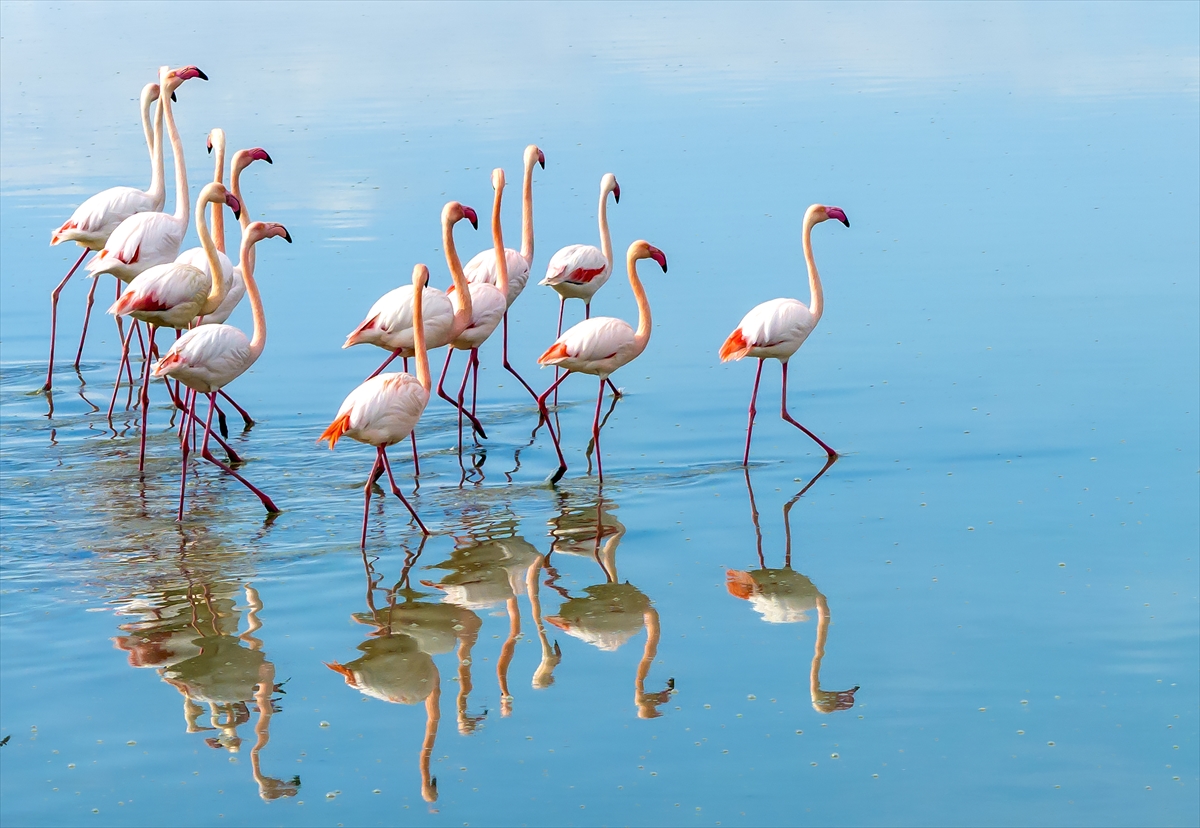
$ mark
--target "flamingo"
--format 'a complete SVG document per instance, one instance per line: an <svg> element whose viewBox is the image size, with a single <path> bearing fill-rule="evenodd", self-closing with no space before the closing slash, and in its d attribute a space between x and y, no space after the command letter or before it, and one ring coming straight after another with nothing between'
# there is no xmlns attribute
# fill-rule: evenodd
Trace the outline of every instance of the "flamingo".
<svg viewBox="0 0 1200 828"><path fill-rule="evenodd" d="M503 367L515 377L535 399L537 395L529 385L510 364L507 351L508 333L507 307L511 307L526 285L532 265L534 250L532 191L533 168L536 163L545 169L545 155L535 144L526 147L523 158L524 168L522 200L522 240L520 252L506 247L504 252L508 273L507 305L503 318ZM463 267L469 283L497 284L498 278L497 260L495 250L491 248L480 252Z"/></svg>
<svg viewBox="0 0 1200 828"><path fill-rule="evenodd" d="M447 293L425 286L422 291L423 309L421 317L425 327L426 349L431 350L447 345L471 325L473 307L471 294L455 246L452 232L454 224L466 217L477 230L478 220L475 210L456 202L449 202L444 206L441 219L445 254L453 285ZM393 353L367 378L375 378L398 356L403 357L405 373L408 369L408 359L415 354L415 335L413 306L414 286L405 285L388 292L373 304L364 320L347 337L343 349L359 344L374 344ZM410 434L412 442L415 474L419 475L419 463L414 432ZM456 290L461 300L450 300L449 293ZM439 390L440 395L452 403L452 399ZM473 424L482 431L472 417Z"/></svg>
<svg viewBox="0 0 1200 828"><path fill-rule="evenodd" d="M331 451L342 436L377 447L377 454L366 484L361 546L365 548L370 499L372 487L386 469L392 491L409 511L424 535L431 534L395 482L386 453L386 448L407 438L419 420L428 402L432 386L423 325L423 288L429 277L428 267L418 263L413 272L414 348L417 366L417 377L404 373L389 373L379 374L365 381L349 394L342 404L335 419L316 441L327 440Z"/></svg>
<svg viewBox="0 0 1200 828"><path fill-rule="evenodd" d="M627 270L639 312L637 332L627 323L612 317L589 318L575 325L564 334L538 359L538 364L561 366L567 370L538 399L540 415L547 423L561 465L548 482L556 483L566 471L567 466L546 407L547 397L570 375L577 372L595 375L601 378L592 432L595 445L598 475L601 483L603 479L599 437L601 405L606 381L611 374L640 355L649 343L652 327L650 306L636 269L636 261L648 258L653 258L666 273L667 261L664 253L642 239L631 243L627 253Z"/></svg>
<svg viewBox="0 0 1200 828"><path fill-rule="evenodd" d="M198 197L195 210L198 235L208 262L204 269L179 261L154 266L143 271L131 281L128 288L108 311L115 315L127 315L148 325L149 347L152 352L158 327L187 328L202 312L216 307L225 295L228 258L223 262L205 223L205 209L209 203L229 205L237 216L242 210L238 200L217 181L207 185ZM142 423L139 458L139 471L144 470L144 463L148 409L148 394L151 359L146 359L141 393ZM128 360L127 341L122 354L122 361Z"/></svg>
<svg viewBox="0 0 1200 828"><path fill-rule="evenodd" d="M136 213L161 211L165 201L162 146L156 143L149 109L159 97L159 84L150 82L143 87L140 98L141 119L151 161L151 184L145 191L130 187L113 187L96 194L85 200L59 228L52 233L51 246L73 241L83 248L82 254L51 294L52 303L49 366L43 391L51 391L55 348L57 305L61 292L89 253L103 248L112 232L125 219ZM83 330L74 366L78 370L94 298L96 284L95 280L88 293Z"/></svg>
<svg viewBox="0 0 1200 828"><path fill-rule="evenodd" d="M496 265L496 284L478 282L468 285L472 312L471 324L451 341L446 360L438 384L438 394L449 400L442 388L455 350L470 351L456 403L459 410L459 450L461 455L462 443L462 416L464 412L464 394L467 381L474 370L475 386L472 393L471 420L475 425L475 407L479 364L478 349L493 333L506 313L509 288L506 252L503 243L500 212L505 176L499 167L492 172L492 182L495 192L492 218L493 254ZM481 436L487 436L477 428Z"/></svg>
<svg viewBox="0 0 1200 828"><path fill-rule="evenodd" d="M247 371L261 355L266 343L266 321L260 294L253 277L254 263L252 247L264 238L281 237L291 244L292 239L284 226L276 223L253 222L243 230L240 257L253 316L253 335L249 340L241 330L229 325L203 325L191 329L178 339L153 369L154 378L170 376L184 385L209 397L209 407L201 450L202 456L244 484L258 497L270 515L280 512L269 497L228 466L217 459L208 448L217 391ZM182 446L183 464L178 520L182 521L190 440L186 434ZM193 399L189 414L195 418L195 404Z"/></svg>
<svg viewBox="0 0 1200 828"><path fill-rule="evenodd" d="M811 232L814 225L833 218L850 227L849 220L841 207L812 204L806 212L803 220L802 241L810 284L811 308L797 300L785 298L770 300L755 307L746 315L720 348L719 354L722 361L739 360L746 356L756 357L759 361L750 406L743 466L748 464L752 433L756 411L755 404L764 361L768 358L778 359L782 365L782 393L781 416L806 434L825 450L829 458L837 458L837 453L811 431L793 418L787 411L787 393L788 361L810 335L823 314L823 293L811 246Z"/></svg>
<svg viewBox="0 0 1200 828"><path fill-rule="evenodd" d="M156 145L161 146L163 124L165 120L173 150L176 182L176 208L174 214L159 212L138 213L124 220L111 234L98 256L88 263L87 269L94 277L104 273L111 273L123 282L130 282L138 274L152 266L172 262L177 255L188 226L189 198L182 142L179 137L168 95L161 95L155 129ZM207 76L195 66L172 70L165 66L160 68L159 85L163 91L171 93L185 80L197 77L207 81Z"/></svg>
<svg viewBox="0 0 1200 828"><path fill-rule="evenodd" d="M556 337L562 335L563 312L567 298L579 298L585 302L585 319L590 319L590 303L593 296L609 279L613 266L613 253L607 215L607 199L609 192L613 194L614 202L619 204L620 188L614 174L608 173L601 178L598 214L601 248L589 245L575 244L562 248L553 255L547 267L547 276L538 284L551 286L560 296L560 308ZM609 381L610 387L615 395L620 396L619 390Z"/></svg>

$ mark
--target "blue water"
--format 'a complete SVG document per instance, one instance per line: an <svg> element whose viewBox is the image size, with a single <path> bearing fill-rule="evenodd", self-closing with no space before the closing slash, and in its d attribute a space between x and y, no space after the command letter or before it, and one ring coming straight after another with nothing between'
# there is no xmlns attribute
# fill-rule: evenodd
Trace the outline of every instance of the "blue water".
<svg viewBox="0 0 1200 828"><path fill-rule="evenodd" d="M1200 566L1200 380L1200 11L1193 5L487 6L37 6L3 3L0 50L0 576L0 818L7 824L921 824L1196 824L1200 819ZM585 456L597 386L585 377L564 384L559 415L570 472L556 489L543 485L555 455L529 398L501 368L498 342L483 348L479 407L490 438L459 460L451 408L432 402L422 425L422 474L415 494L406 450L393 450L398 480L434 534L424 543L393 496L372 498L366 557L357 544L370 449L344 441L332 454L314 440L383 352L339 346L380 294L407 281L419 260L446 286L437 215L450 198L490 213L492 167L518 181L522 148L533 141L547 154L535 177L535 277L510 314L512 363L539 389L552 379L534 360L553 341L557 296L533 284L559 246L595 242L599 177L615 172L623 197L608 209L617 254L641 237L667 252L670 271L642 270L656 323L648 351L613 378L626 391L604 425L602 489ZM194 191L211 173L202 138L221 125L231 147L266 146L276 163L253 165L242 180L253 217L285 223L296 243L264 243L257 260L270 334L263 358L229 389L259 422L231 441L249 460L241 469L285 510L272 522L239 484L197 465L185 522L174 522L180 465L165 394L155 385L146 475L136 471L139 414L103 415L119 350L102 284L81 372L70 369L88 281L75 279L63 294L52 416L43 394L50 290L78 254L46 239L91 192L148 181L135 97L162 62L200 65L212 80L184 84L176 109ZM824 452L778 417L778 364L766 365L749 473L739 465L753 364L720 364L716 350L747 309L778 295L808 300L798 229L810 202L843 206L852 227L829 222L813 231L827 312L791 365L790 411L843 454L823 475ZM619 271L593 302L596 313L635 319L631 290ZM738 598L738 582L784 583L775 600ZM464 258L491 245L485 227L455 234ZM518 187L504 204L506 242L519 242Z"/></svg>

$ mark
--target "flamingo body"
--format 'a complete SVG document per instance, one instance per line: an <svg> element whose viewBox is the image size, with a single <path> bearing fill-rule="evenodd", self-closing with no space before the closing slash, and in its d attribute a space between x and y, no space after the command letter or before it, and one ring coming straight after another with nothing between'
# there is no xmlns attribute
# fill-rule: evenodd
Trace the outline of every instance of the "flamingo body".
<svg viewBox="0 0 1200 828"><path fill-rule="evenodd" d="M508 272L508 286L506 307L510 307L526 286L529 276L531 264L519 251L506 247L505 256ZM497 285L496 253L494 249L487 249L474 256L463 268L468 283Z"/></svg>
<svg viewBox="0 0 1200 828"><path fill-rule="evenodd" d="M468 287L472 304L471 324L450 343L455 349L466 350L477 348L484 343L499 325L508 307L506 296L497 286L485 283L470 283Z"/></svg>
<svg viewBox="0 0 1200 828"><path fill-rule="evenodd" d="M179 219L170 214L159 212L142 212L130 216L120 223L112 232L97 256L88 263L87 269L94 277L107 272L124 282L130 282L143 271L156 265L170 263L178 256L180 247L187 229L187 218Z"/></svg>
<svg viewBox="0 0 1200 828"><path fill-rule="evenodd" d="M161 211L165 200L163 192L154 193L143 191L133 187L120 186L107 189L88 198L73 212L71 216L52 236L51 245L73 241L86 248L95 251L103 248L111 235L122 222L135 214Z"/></svg>
<svg viewBox="0 0 1200 828"><path fill-rule="evenodd" d="M428 402L429 392L418 378L406 372L380 374L364 382L350 393L340 407L336 418L319 439L329 441L331 450L341 436L346 436L360 442L378 447L392 445L406 439L416 425Z"/></svg>
<svg viewBox="0 0 1200 828"><path fill-rule="evenodd" d="M622 366L633 360L642 350L636 343L634 328L625 321L610 317L595 317L580 322L563 334L537 361L542 365L555 365L573 372L586 373L606 378Z"/></svg>
<svg viewBox="0 0 1200 828"><path fill-rule="evenodd" d="M157 378L168 376L201 393L215 392L245 372L256 361L251 352L250 340L238 327L223 325L204 325L187 331L181 336L153 369L153 376Z"/></svg>
<svg viewBox="0 0 1200 828"><path fill-rule="evenodd" d="M180 329L187 327L205 303L212 286L212 280L207 272L189 264L172 262L151 267L136 276L130 283L128 288L108 311L115 315L127 315L152 325Z"/></svg>
<svg viewBox="0 0 1200 828"><path fill-rule="evenodd" d="M804 303L791 298L778 298L760 304L748 312L720 349L721 361L739 360L747 356L758 358L774 358L785 362L799 349L815 327L818 320Z"/></svg>
<svg viewBox="0 0 1200 828"><path fill-rule="evenodd" d="M347 337L343 349L358 344L372 344L390 351L400 351L400 356L408 358L415 355L413 309L414 287L406 284L385 294L369 309L366 319ZM431 349L441 347L449 343L454 320L454 306L447 294L438 289L426 287L423 292L423 319L426 333L427 347Z"/></svg>
<svg viewBox="0 0 1200 828"><path fill-rule="evenodd" d="M547 267L547 276L538 284L550 286L564 298L577 298L589 303L591 298L609 279L612 268L611 264L600 249L592 245L574 244L561 249L553 255Z"/></svg>
<svg viewBox="0 0 1200 828"><path fill-rule="evenodd" d="M225 280L227 292L216 310L209 314L197 317L195 321L195 325L224 324L246 294L246 287L241 268L233 265L226 273Z"/></svg>

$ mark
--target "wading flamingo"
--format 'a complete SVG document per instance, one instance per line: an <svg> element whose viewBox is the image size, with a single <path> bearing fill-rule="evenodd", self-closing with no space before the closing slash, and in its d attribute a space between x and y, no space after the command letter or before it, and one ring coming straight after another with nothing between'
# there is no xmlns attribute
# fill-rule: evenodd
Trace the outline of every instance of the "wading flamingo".
<svg viewBox="0 0 1200 828"><path fill-rule="evenodd" d="M238 216L242 206L218 181L207 185L198 197L195 210L197 230L207 262L204 268L178 261L148 268L133 279L124 293L109 309L109 314L130 316L147 324L150 352L153 348L158 327L168 327L181 330L190 326L198 315L217 306L223 298L227 284L225 265L228 259L223 262L206 226L205 211L209 203L228 205ZM140 398L142 413L139 459L139 471L144 470L151 360L146 359ZM122 362L128 360L128 339L122 354ZM184 404L183 409L186 418L188 408ZM113 401L118 393L114 388Z"/></svg>
<svg viewBox="0 0 1200 828"><path fill-rule="evenodd" d="M404 373L384 373L367 380L350 393L341 406L335 419L316 441L328 440L331 451L342 436L377 447L376 457L366 484L361 546L365 548L371 491L378 478L386 471L392 491L402 501L425 536L429 532L396 484L385 449L407 438L421 417L430 397L431 381L423 324L423 288L429 277L428 267L419 263L413 270L414 302L414 346L417 369L417 377Z"/></svg>
<svg viewBox="0 0 1200 828"><path fill-rule="evenodd" d="M500 211L505 179L503 170L498 168L492 172L492 182L495 192L492 219L494 258L497 263L497 283L477 282L468 285L472 314L470 325L451 341L446 360L438 382L438 394L449 400L442 388L455 350L470 351L456 403L459 411L458 445L460 454L462 449L462 417L465 412L464 403L465 388L469 377L474 376L470 416L473 426L477 423L475 416L479 358L478 349L496 329L507 311L508 282L507 261L502 235ZM476 428L480 435L486 437L480 428Z"/></svg>
<svg viewBox="0 0 1200 828"><path fill-rule="evenodd" d="M290 243L292 239L282 224L253 222L243 231L240 254L247 291L253 314L253 335L249 340L241 330L229 325L205 325L192 328L179 339L153 369L153 376L157 378L168 376L209 397L209 407L201 450L202 456L241 482L258 497L270 515L280 512L269 497L228 466L217 459L208 448L217 391L240 376L252 366L262 353L266 340L266 321L260 294L253 276L254 260L251 251L255 244L264 238L281 237ZM191 429L186 429L182 446L183 464L178 519L182 521ZM189 414L195 418L195 404L193 399Z"/></svg>
<svg viewBox="0 0 1200 828"><path fill-rule="evenodd" d="M505 259L508 271L507 307L511 307L526 285L532 265L534 249L532 190L533 170L536 163L545 169L545 155L535 144L526 147L523 158L524 168L522 200L522 236L521 251L505 248ZM495 248L490 248L479 253L466 264L464 269L468 282L497 284L499 276ZM503 367L515 377L536 400L537 394L510 364L507 351L508 333L507 308L503 317L502 351Z"/></svg>
<svg viewBox="0 0 1200 828"><path fill-rule="evenodd" d="M538 399L540 415L547 423L561 466L550 478L551 483L557 482L566 471L567 466L546 407L546 399L567 377L576 372L597 375L600 381L592 433L595 446L598 475L601 483L603 478L599 436L601 403L603 399L605 382L612 373L638 356L645 350L651 336L652 320L649 303L636 269L636 261L652 257L667 272L667 261L664 253L642 239L631 243L627 253L627 270L639 311L637 331L622 320L609 317L590 318L575 325L559 338L538 360L540 365L555 365L566 369L566 373L555 381Z"/></svg>
<svg viewBox="0 0 1200 828"><path fill-rule="evenodd" d="M747 434L743 465L747 465L756 410L755 405L764 359L777 358L782 363L782 419L796 426L821 446L832 459L838 454L811 431L790 416L787 410L788 360L801 346L815 327L823 313L823 293L811 246L811 233L813 225L834 218L849 227L849 220L841 208L815 204L809 207L804 216L802 234L803 251L807 266L810 285L811 307L807 307L799 300L783 298L767 301L755 307L746 315L720 348L719 354L722 361L739 360L746 356L758 358L759 362L749 408Z"/></svg>
<svg viewBox="0 0 1200 828"><path fill-rule="evenodd" d="M473 309L471 296L453 239L453 225L465 218L477 229L478 219L474 210L457 202L449 202L444 206L441 219L445 255L453 285L447 293L426 286L422 292L426 350L433 350L447 345L471 325ZM404 371L408 372L408 359L415 354L415 336L413 307L414 285L405 285L390 291L374 303L363 322L348 335L343 349L359 344L373 344L393 352L367 379L377 377L398 355L404 359ZM419 464L414 430L411 434L414 463L414 474L419 475ZM456 292L459 299L448 298L450 292ZM440 393L448 402L455 403L448 395Z"/></svg>
<svg viewBox="0 0 1200 828"><path fill-rule="evenodd" d="M83 252L64 278L52 292L51 333L49 367L43 390L51 391L55 349L57 305L61 292L89 253L103 248L109 237L119 224L136 213L162 211L165 201L164 166L161 142L156 144L150 109L159 96L159 84L150 83L143 87L140 98L142 125L149 152L151 165L151 184L145 191L130 187L115 187L107 189L85 200L59 228L52 233L51 246L73 241L83 248ZM97 282L93 281L88 293L83 328L74 366L78 370L85 339Z"/></svg>

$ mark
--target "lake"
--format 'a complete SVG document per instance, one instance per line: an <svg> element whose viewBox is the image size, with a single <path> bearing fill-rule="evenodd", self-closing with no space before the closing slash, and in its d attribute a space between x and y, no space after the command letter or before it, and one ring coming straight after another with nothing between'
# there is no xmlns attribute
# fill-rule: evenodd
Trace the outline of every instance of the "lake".
<svg viewBox="0 0 1200 828"><path fill-rule="evenodd" d="M0 4L0 245L0 576L0 817L6 824L853 825L1196 825L1200 808L1200 53L1196 4L492 5L38 5ZM89 281L77 275L62 293L53 396L44 395L50 292L80 253L46 241L82 200L105 187L149 181L136 96L163 63L200 65L211 80L186 82L175 106L194 197L212 169L203 138L220 125L234 148L264 146L275 163L251 166L241 180L252 217L286 224L295 244L260 244L256 268L270 329L264 356L229 388L258 424L229 423L243 472L282 507L272 521L242 487L207 464L193 466L186 520L174 521L179 485L177 426L161 382L153 386L146 473L137 470L140 415L120 401L111 427L105 414L121 348L101 284L79 373L72 366ZM521 152L534 142L547 157L534 176L535 257L530 284L510 311L511 362L540 392L554 379L535 359L554 342L558 296L537 283L555 249L597 240L599 178L615 173L622 199L607 206L617 258L637 238L664 250L670 271L641 263L655 325L645 354L613 376L625 396L604 410L602 487L588 453L596 380L568 378L556 414L570 471L556 487L545 485L556 455L531 399L502 367L498 340L482 348L478 412L489 436L459 455L453 408L434 399L422 420L419 488L405 444L391 451L398 482L434 533L425 541L385 486L371 499L366 553L358 539L371 449L346 440L333 453L315 440L384 352L339 346L376 299L428 263L435 287L449 285L438 216L449 199L478 209L481 228L456 227L463 260L490 246L491 169L506 168L505 242L519 245ZM750 466L740 465L755 361L721 363L716 351L749 308L777 296L809 300L799 232L806 207L838 204L850 218L813 229L826 314L790 364L789 411L841 454L836 462L779 417L779 363L765 365ZM635 321L635 299L619 263L592 310ZM246 306L229 321L250 330Z"/></svg>

